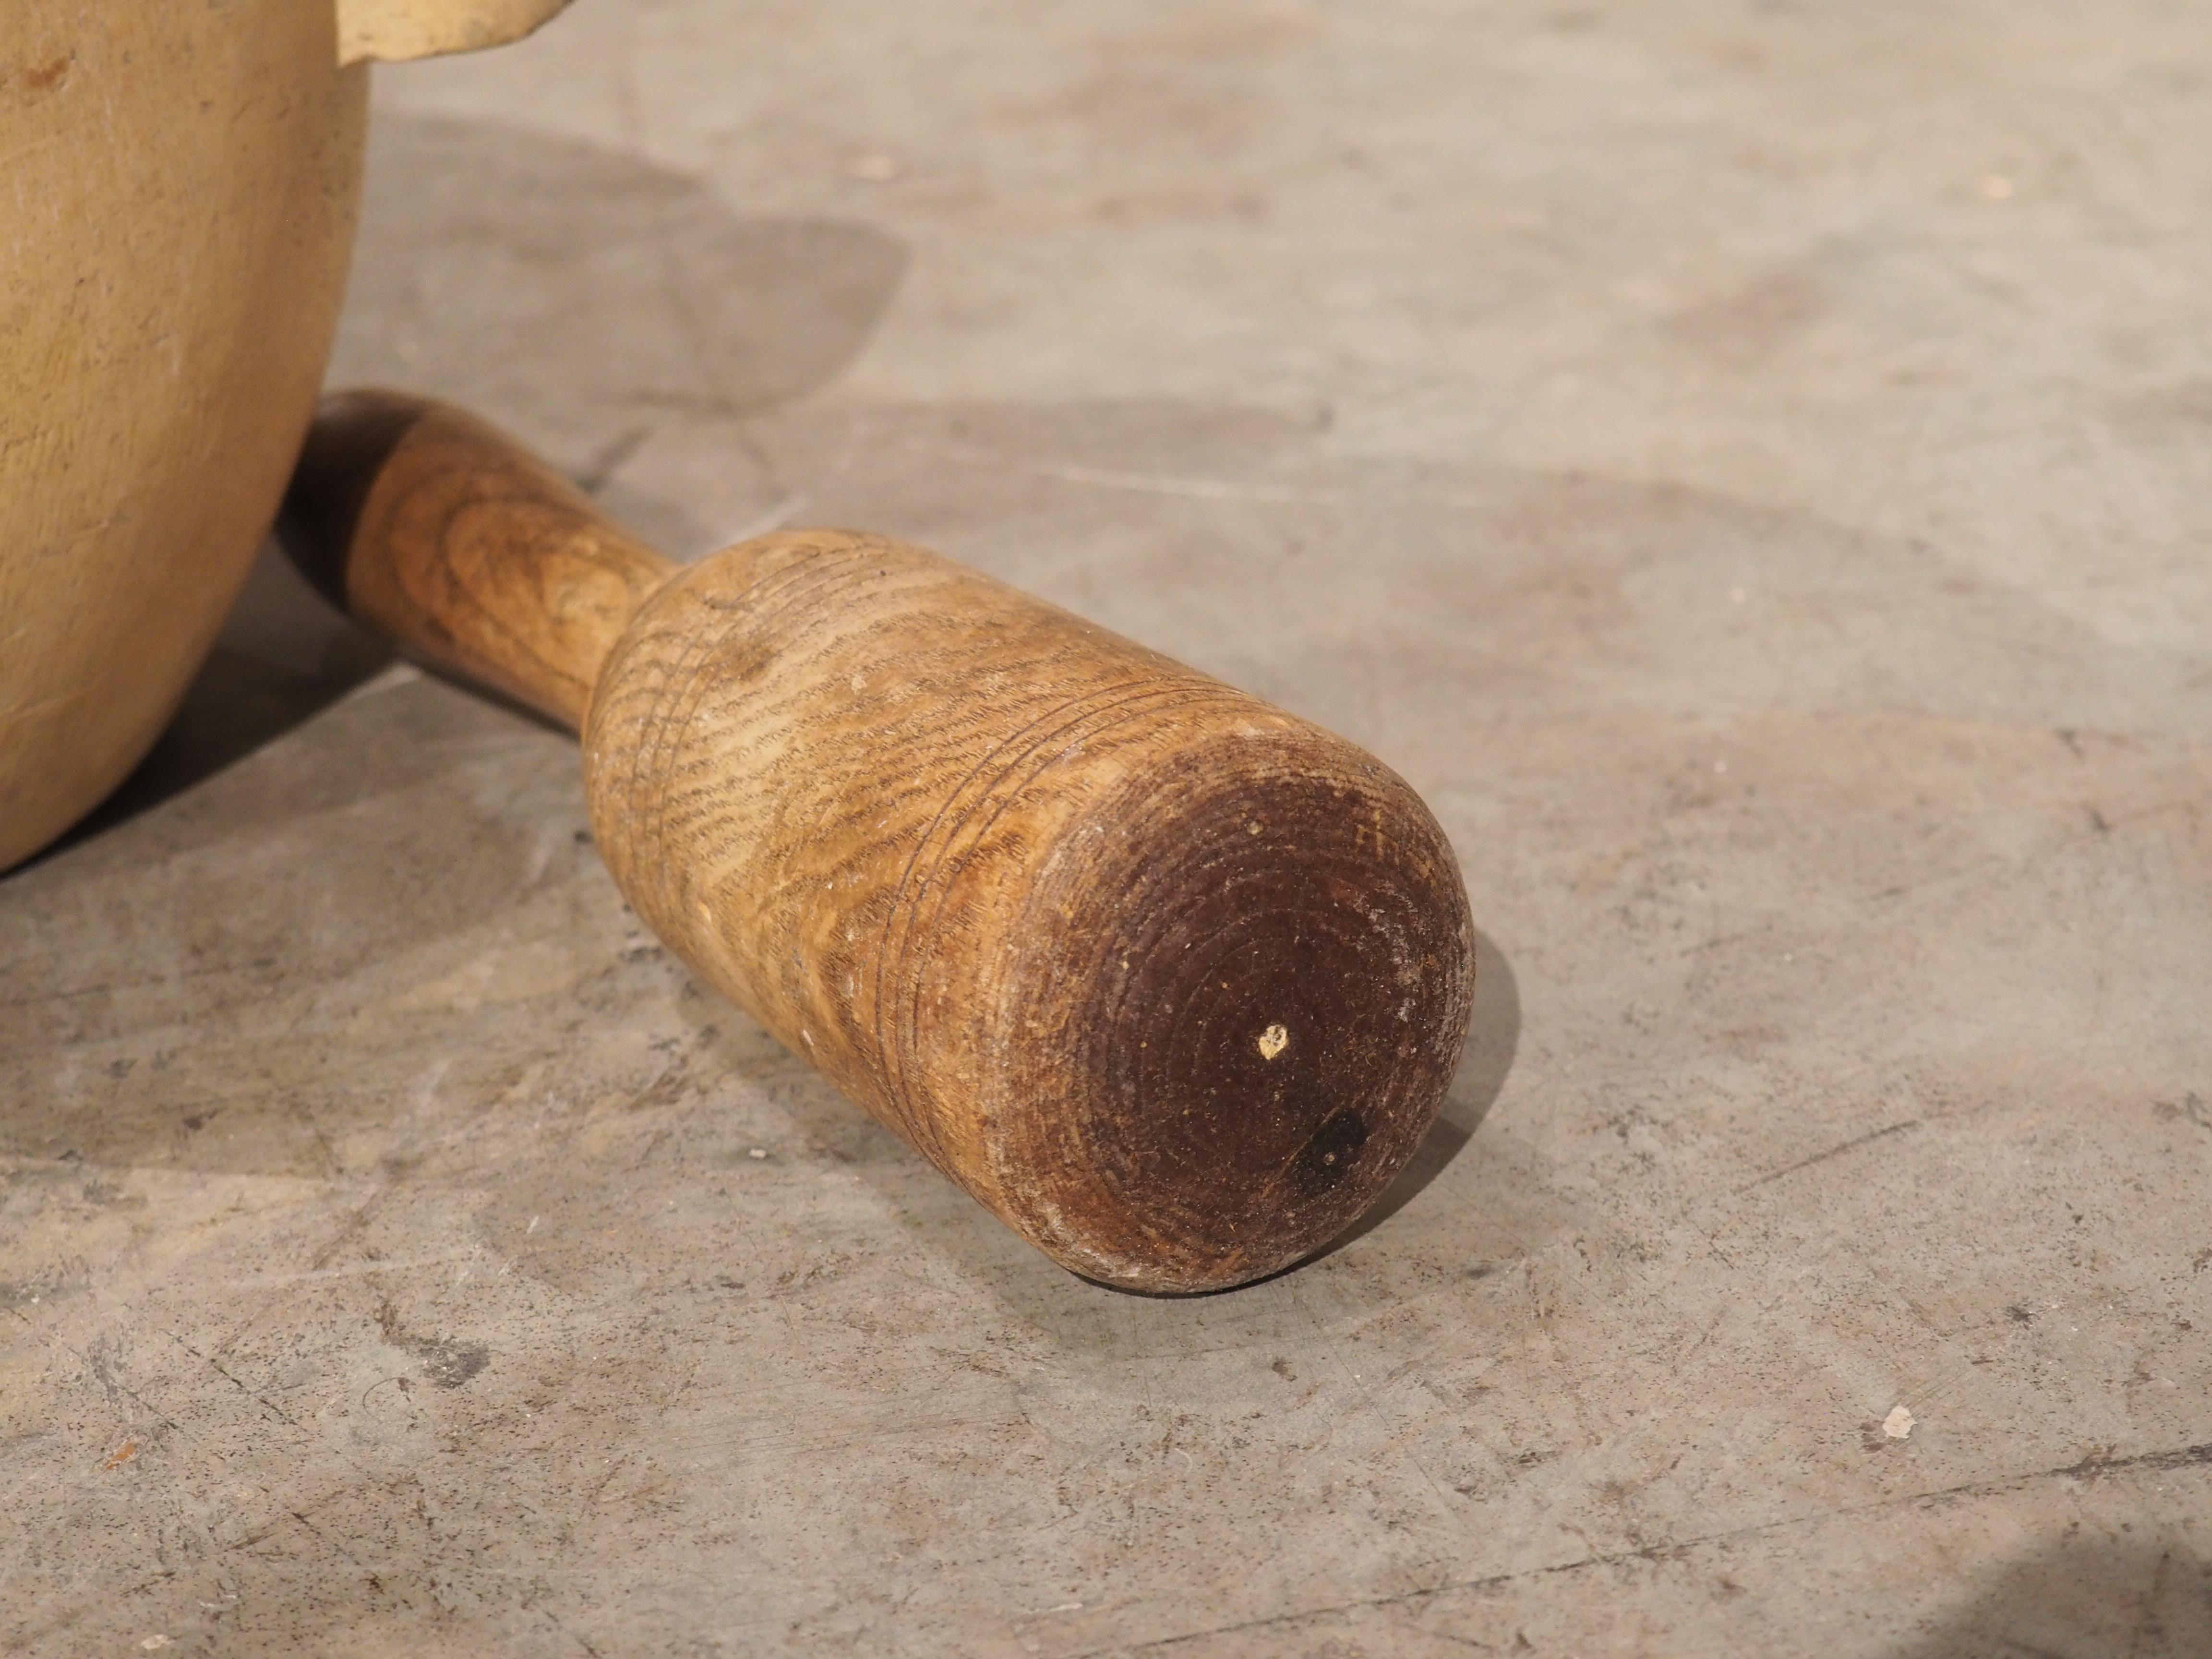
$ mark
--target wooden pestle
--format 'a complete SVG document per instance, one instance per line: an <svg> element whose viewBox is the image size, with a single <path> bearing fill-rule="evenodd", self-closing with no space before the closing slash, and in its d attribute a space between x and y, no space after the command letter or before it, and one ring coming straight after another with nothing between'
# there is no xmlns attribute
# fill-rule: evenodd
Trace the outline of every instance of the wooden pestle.
<svg viewBox="0 0 2212 1659"><path fill-rule="evenodd" d="M323 589L433 667L483 684L581 730L589 810L599 851L637 914L689 964L1047 1255L1082 1275L1133 1290L1199 1291L1258 1279L1310 1255L1358 1217L1411 1156L1439 1108L1465 1036L1473 979L1471 921L1455 857L1425 805L1395 773L1336 736L938 555L866 534L823 529L767 535L680 568L612 527L583 496L489 427L449 407L374 392L325 399L286 504L287 544Z"/></svg>

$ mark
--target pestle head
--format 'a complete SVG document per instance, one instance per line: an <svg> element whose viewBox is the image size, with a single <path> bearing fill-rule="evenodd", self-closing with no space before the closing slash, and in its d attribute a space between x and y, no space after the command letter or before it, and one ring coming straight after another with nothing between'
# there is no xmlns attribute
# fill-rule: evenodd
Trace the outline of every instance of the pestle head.
<svg viewBox="0 0 2212 1659"><path fill-rule="evenodd" d="M1433 817L1395 773L1336 736L936 556L872 537L808 532L753 542L685 570L645 603L599 682L585 735L590 797L600 848L639 912L694 965L1042 1249L1086 1277L1147 1291L1201 1291L1265 1276L1317 1249L1360 1214L1410 1157L1439 1109L1465 1036L1472 986L1472 926L1457 866Z"/></svg>

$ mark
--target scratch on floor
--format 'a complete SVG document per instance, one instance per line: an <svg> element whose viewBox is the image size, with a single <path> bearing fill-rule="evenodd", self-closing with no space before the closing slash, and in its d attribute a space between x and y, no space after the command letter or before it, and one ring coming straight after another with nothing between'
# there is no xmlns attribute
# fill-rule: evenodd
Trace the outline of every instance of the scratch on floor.
<svg viewBox="0 0 2212 1659"><path fill-rule="evenodd" d="M345 1266L251 1274L231 1281L233 1287L240 1290L390 1273L398 1273L479 1261L486 1253L479 1247L466 1252L434 1256L364 1261Z"/></svg>
<svg viewBox="0 0 2212 1659"><path fill-rule="evenodd" d="M1737 1196L1837 1157L1872 1142L1907 1131L1920 1126L1923 1120L1912 1119L1866 1133L1759 1177L1732 1190L1730 1196Z"/></svg>
<svg viewBox="0 0 2212 1659"><path fill-rule="evenodd" d="M1332 1340L1319 1318L1307 1307L1295 1282L1289 1285L1289 1302L1311 1328L1321 1351L1337 1366L1340 1375L1351 1382L1369 1413L1383 1431L1385 1446L1396 1450L1431 1488L1442 1516L1463 1537L1458 1510L1440 1482L1413 1450L1408 1437L1400 1431L1361 1378Z"/></svg>
<svg viewBox="0 0 2212 1659"><path fill-rule="evenodd" d="M2094 1451L2072 1464L1836 1508L1623 1551L1595 1553L1569 1561L1458 1581L1441 1586L1346 1601L1197 1630L1133 1644L1111 1644L1067 1656L1066 1659L1097 1659L1108 1654L1164 1651L1179 1644L1372 1608L1414 1605L1438 1596L1462 1592L1494 1590L1521 1583L1637 1562L1662 1563L1682 1560L1698 1549L1741 1539L1959 1498L1993 1496L2049 1479L2092 1480L2132 1471L2160 1472L2212 1468L2212 1442L2178 1449L2118 1457Z"/></svg>
<svg viewBox="0 0 2212 1659"><path fill-rule="evenodd" d="M163 1327L155 1327L187 1353L206 1365L234 1388L295 1431L305 1431L302 1425L282 1408L226 1368L216 1359L194 1348L174 1333Z"/></svg>

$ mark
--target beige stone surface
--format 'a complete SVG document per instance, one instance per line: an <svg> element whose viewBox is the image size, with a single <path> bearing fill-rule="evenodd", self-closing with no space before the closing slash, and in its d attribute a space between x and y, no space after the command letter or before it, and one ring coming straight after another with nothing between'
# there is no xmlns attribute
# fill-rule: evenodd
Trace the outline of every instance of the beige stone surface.
<svg viewBox="0 0 2212 1659"><path fill-rule="evenodd" d="M1249 1291L1182 1302L1120 1297L1052 1267L681 972L626 914L588 846L571 741L377 658L267 568L153 766L89 831L0 884L0 1642L32 1653L1298 1655L2142 1656L2212 1652L2212 567L2211 37L2163 6L1432 6L748 7L600 1L513 51L380 81L362 241L336 371L465 398L538 442L638 528L684 554L778 523L854 523L935 545L1257 691L1370 746L1425 793L1461 851L1484 941L1475 1031L1446 1122L1376 1220L1322 1260Z"/></svg>

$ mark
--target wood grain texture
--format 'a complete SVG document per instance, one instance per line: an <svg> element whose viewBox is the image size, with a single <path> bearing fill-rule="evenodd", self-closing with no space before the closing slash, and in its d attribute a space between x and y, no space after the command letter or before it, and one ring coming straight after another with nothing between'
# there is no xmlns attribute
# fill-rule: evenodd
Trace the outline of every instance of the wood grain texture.
<svg viewBox="0 0 2212 1659"><path fill-rule="evenodd" d="M612 526L579 491L490 428L459 410L390 393L356 391L325 399L285 500L287 541L312 580L355 616L401 642L428 666L490 689L572 726L580 725L594 678L639 602L676 567Z"/></svg>
<svg viewBox="0 0 2212 1659"><path fill-rule="evenodd" d="M1472 928L1456 863L1431 815L1403 781L1364 751L1306 722L935 554L869 535L826 530L770 536L732 548L652 585L624 538L578 524L589 507L464 417L380 401L337 406L295 493L294 544L310 568L341 566L349 601L428 659L556 709L547 688L590 682L582 721L587 799L600 851L632 905L684 960L1041 1249L1078 1273L1131 1289L1192 1291L1238 1284L1291 1265L1349 1224L1410 1157L1439 1107L1464 1038L1472 987ZM521 640L559 673L517 672ZM597 574L572 584L544 573L568 566Z"/></svg>

